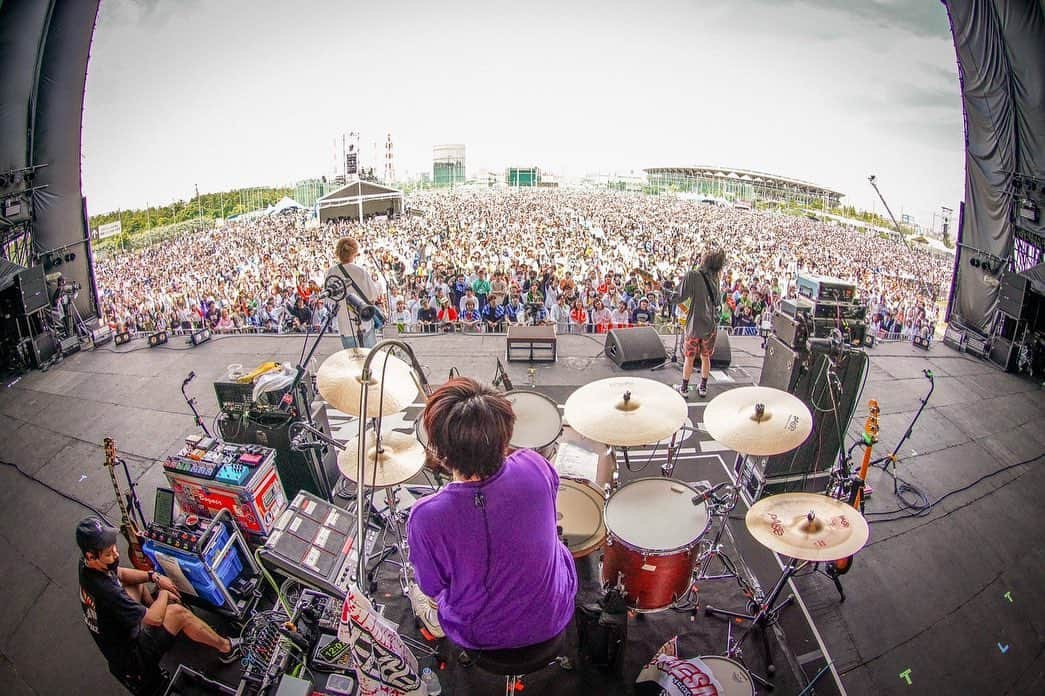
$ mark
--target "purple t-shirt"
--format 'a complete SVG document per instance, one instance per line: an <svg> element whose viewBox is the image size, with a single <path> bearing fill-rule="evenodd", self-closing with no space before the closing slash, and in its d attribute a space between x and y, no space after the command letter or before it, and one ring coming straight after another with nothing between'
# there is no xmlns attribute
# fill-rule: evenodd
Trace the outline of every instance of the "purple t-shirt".
<svg viewBox="0 0 1045 696"><path fill-rule="evenodd" d="M497 474L481 482L451 483L439 492L415 503L408 522L410 556L419 586L425 594L437 600L440 623L448 637L460 647L478 649L506 649L541 643L559 634L573 618L577 581L574 559L558 537L556 527L557 473L543 457L531 450L518 450L508 457Z"/></svg>

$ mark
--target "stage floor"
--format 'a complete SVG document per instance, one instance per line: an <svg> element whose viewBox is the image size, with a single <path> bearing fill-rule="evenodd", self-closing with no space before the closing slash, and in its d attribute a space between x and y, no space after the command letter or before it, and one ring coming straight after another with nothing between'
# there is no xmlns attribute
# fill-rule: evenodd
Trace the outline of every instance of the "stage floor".
<svg viewBox="0 0 1045 696"><path fill-rule="evenodd" d="M815 684L817 694L1045 693L1045 605L1036 594L1045 584L1042 499L1045 483L1039 458L1045 448L1045 394L1037 383L1000 373L990 365L937 344L927 353L902 343L871 348L871 371L849 433L851 439L862 430L868 398L876 398L882 407L880 455L893 450L928 388L925 368L936 374L936 391L899 456L898 474L935 501L948 492L974 485L941 501L925 516L872 524L871 541L843 580L848 600L840 604L833 585L822 575L804 575L794 582L801 600L785 611L773 639L779 694L794 694L830 661L831 670ZM158 349L106 347L74 355L50 370L7 379L0 397L2 458L40 480L32 481L8 466L0 467L0 538L8 552L0 556L0 585L7 592L0 615L0 681L6 693L120 693L82 622L76 586L75 522L89 512L56 490L118 518L101 447L102 438L112 436L136 478L147 515L151 514L153 488L165 481L159 462L196 429L179 389L190 370L198 375L189 387L209 424L218 411L212 384L232 362L252 366L266 360L298 361L303 346L301 336L229 336L192 348L177 339ZM721 654L725 643L725 624L711 617L671 611L632 620L623 680L583 670L556 676L550 669L528 682L533 693L631 693L636 671L658 645L678 632L684 655ZM574 388L598 379L626 374L677 383L678 369L623 371L601 355L603 343L592 336L563 336L556 364L505 364L517 389L531 384L561 404ZM504 349L504 336L439 336L409 338L433 385L443 382L452 366L467 376L490 381ZM686 442L675 477L685 481L724 481L734 455L700 432ZM726 389L757 382L762 362L759 338L734 338L732 368L714 373L709 399ZM763 587L771 586L779 573L779 558L755 544L736 520L730 525L747 566ZM496 681L450 665L442 680L447 693L491 693ZM886 512L898 508L889 477L874 469L868 512ZM702 585L701 601L738 609L744 605L731 580ZM745 658L755 672L762 667L757 640L746 644ZM689 419L699 427L705 402L692 394ZM317 363L340 347L331 337L320 346ZM355 429L335 413L331 423L346 437ZM655 460L648 471L625 475L625 479L659 471ZM976 483L981 477L1011 464L1013 468ZM589 579L594 556L580 566ZM390 611L403 608L390 596Z"/></svg>

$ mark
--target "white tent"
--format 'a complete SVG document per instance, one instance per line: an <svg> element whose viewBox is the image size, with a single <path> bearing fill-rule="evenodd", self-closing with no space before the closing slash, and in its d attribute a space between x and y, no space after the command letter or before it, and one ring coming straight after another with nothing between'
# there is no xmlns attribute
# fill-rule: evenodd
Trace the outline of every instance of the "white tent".
<svg viewBox="0 0 1045 696"><path fill-rule="evenodd" d="M389 209L394 214L401 214L403 207L403 195L400 190L373 182L356 180L318 199L317 204L321 221L340 218L359 219L366 216L386 213Z"/></svg>
<svg viewBox="0 0 1045 696"><path fill-rule="evenodd" d="M305 207L285 195L282 199L265 210L265 215L270 215L279 214L288 211L292 211L305 210Z"/></svg>

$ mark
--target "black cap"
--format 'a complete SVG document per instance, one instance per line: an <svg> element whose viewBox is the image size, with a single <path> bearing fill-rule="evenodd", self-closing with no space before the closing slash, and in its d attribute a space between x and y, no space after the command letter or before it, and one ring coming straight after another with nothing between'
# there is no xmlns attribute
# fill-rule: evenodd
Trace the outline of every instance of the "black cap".
<svg viewBox="0 0 1045 696"><path fill-rule="evenodd" d="M92 552L96 553L108 548L116 543L117 533L116 529L107 525L104 521L95 516L89 516L80 521L76 529L76 541L82 553Z"/></svg>

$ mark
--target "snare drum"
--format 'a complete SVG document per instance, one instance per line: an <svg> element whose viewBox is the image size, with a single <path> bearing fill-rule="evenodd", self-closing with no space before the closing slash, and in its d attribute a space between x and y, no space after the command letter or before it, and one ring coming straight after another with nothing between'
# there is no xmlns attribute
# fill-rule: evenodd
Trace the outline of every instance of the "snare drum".
<svg viewBox="0 0 1045 696"><path fill-rule="evenodd" d="M533 391L516 390L505 393L504 397L511 403L516 419L513 432L509 440L509 446L514 449L533 449L550 461L554 459L557 441L562 432L562 417L557 404L547 396Z"/></svg>
<svg viewBox="0 0 1045 696"><path fill-rule="evenodd" d="M693 504L692 498L700 493L688 484L677 480L657 477L638 479L625 484L611 494L605 505L605 522L607 529L607 539L602 565L602 580L605 587L623 585L626 606L641 612L659 611L670 607L688 590L695 562L699 554L698 543L712 524L705 502Z"/></svg>
<svg viewBox="0 0 1045 696"><path fill-rule="evenodd" d="M602 546L607 534L603 513L605 501L602 491L587 481L564 478L560 478L556 501L556 521L560 537L575 559L587 556Z"/></svg>
<svg viewBox="0 0 1045 696"><path fill-rule="evenodd" d="M705 663L722 687L721 696L754 696L755 690L750 674L738 661L722 656L703 656L698 658Z"/></svg>

